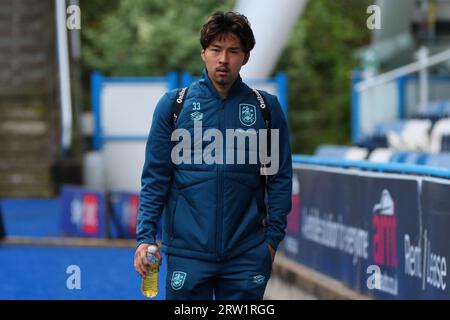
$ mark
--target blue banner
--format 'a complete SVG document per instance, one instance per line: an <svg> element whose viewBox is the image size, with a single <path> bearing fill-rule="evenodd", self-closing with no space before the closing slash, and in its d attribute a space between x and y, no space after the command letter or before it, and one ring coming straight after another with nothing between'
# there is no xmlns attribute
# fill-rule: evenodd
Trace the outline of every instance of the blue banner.
<svg viewBox="0 0 450 320"><path fill-rule="evenodd" d="M432 299L450 299L450 284L448 280L447 259L450 255L450 182L442 180L429 180L424 180L422 184L422 191L423 233L422 242L416 247L411 247L409 256L412 261L415 256L422 265L420 276L423 291L422 294L425 298Z"/></svg>
<svg viewBox="0 0 450 320"><path fill-rule="evenodd" d="M121 238L136 239L136 226L139 207L139 193L121 192L115 192L110 195L111 225L111 237L116 238ZM158 228L157 239L161 240L161 231L162 219L160 219L158 223Z"/></svg>
<svg viewBox="0 0 450 320"><path fill-rule="evenodd" d="M104 192L93 191L79 187L65 186L61 190L61 212L60 210L62 233L67 236L92 237L106 237L106 198Z"/></svg>
<svg viewBox="0 0 450 320"><path fill-rule="evenodd" d="M383 299L415 299L420 298L420 283L413 280L407 272L409 267L405 258L405 247L407 242L416 243L421 237L420 223L421 219L420 206L419 179L407 176L380 174L361 175L362 187L361 202L361 217L369 236L368 258L362 269L360 276L360 281L359 291Z"/></svg>
<svg viewBox="0 0 450 320"><path fill-rule="evenodd" d="M295 170L295 179L298 179L300 200L299 210L300 234L298 241L298 251L295 256L299 261L319 271L338 279L348 282L353 287L355 280L347 270L352 270L354 264L358 263L358 256L353 254L353 248L348 241L347 229L359 227L358 221L354 221L352 217L358 199L352 191L360 189L355 186L358 181L357 177L313 170ZM347 251L351 254L343 254ZM289 238L292 233L288 233Z"/></svg>
<svg viewBox="0 0 450 320"><path fill-rule="evenodd" d="M282 247L287 256L300 263L341 281L350 288L373 297L385 299L418 299L424 297L421 266L424 258L419 258L418 245L423 234L421 227L423 219L420 199L420 178L390 174L376 173L366 173L354 170L325 168L305 166L294 170L293 187L292 210L288 218L287 235ZM441 276L443 271L441 258ZM447 243L441 239L440 243Z"/></svg>
<svg viewBox="0 0 450 320"><path fill-rule="evenodd" d="M112 237L129 238L136 239L136 228L137 218L139 203L139 197L137 193L118 192L112 194L110 199L112 212L111 211L112 225Z"/></svg>

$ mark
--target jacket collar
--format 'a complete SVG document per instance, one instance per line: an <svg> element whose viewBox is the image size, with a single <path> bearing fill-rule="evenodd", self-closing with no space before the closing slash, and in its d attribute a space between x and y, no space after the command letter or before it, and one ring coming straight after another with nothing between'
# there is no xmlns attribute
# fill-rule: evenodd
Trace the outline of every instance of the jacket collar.
<svg viewBox="0 0 450 320"><path fill-rule="evenodd" d="M220 99L220 96L209 77L208 73L206 68L204 68L202 72L202 75L200 80L200 84L205 85L212 95L218 99ZM227 97L226 99L229 99L238 94L243 87L243 83L242 79L239 74L238 77L235 81L231 87Z"/></svg>

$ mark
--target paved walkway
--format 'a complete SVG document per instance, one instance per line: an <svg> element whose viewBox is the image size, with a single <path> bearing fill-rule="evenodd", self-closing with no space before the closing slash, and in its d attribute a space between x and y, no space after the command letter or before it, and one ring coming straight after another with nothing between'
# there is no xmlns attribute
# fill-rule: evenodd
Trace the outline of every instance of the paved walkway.
<svg viewBox="0 0 450 320"><path fill-rule="evenodd" d="M317 297L307 292L303 289L297 285L293 285L284 280L277 275L273 275L269 281L266 290L264 299L267 300L317 300Z"/></svg>
<svg viewBox="0 0 450 320"><path fill-rule="evenodd" d="M264 298L268 300L315 300L319 299L330 300L345 300L350 299L363 300L372 299L371 297L363 295L346 287L340 282L332 278L301 265L287 258L282 253L277 253L273 268L271 279L269 281Z"/></svg>

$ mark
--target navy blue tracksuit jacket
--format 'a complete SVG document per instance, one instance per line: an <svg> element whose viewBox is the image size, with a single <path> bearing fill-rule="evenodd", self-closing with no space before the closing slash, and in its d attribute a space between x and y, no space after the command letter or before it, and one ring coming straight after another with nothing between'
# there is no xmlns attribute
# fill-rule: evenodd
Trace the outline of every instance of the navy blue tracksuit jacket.
<svg viewBox="0 0 450 320"><path fill-rule="evenodd" d="M227 164L225 153L223 164L200 164L188 163L174 164L171 159L172 147L177 143L170 140L173 131L172 114L172 103L176 97L177 89L165 94L158 103L155 110L146 148L145 162L143 168L137 228L137 243L155 243L158 219L164 214L164 221L162 233L162 250L171 255L211 261L222 261L235 257L265 241L275 249L284 237L287 218L291 208L292 174L292 164L287 122L284 114L276 97L265 92L261 91L271 115L272 128L279 129L279 170L275 175L269 176L266 187L264 176L260 176L260 164ZM225 150L226 129L260 130L266 128L255 93L238 77L225 99L221 99L204 69L201 79L190 86L175 128L185 128L194 137L194 121L201 119L203 132L212 128L222 131L224 152L234 150ZM250 114L243 113L243 106L256 111ZM212 142L200 140L204 148ZM267 191L267 207L265 203L265 187Z"/></svg>

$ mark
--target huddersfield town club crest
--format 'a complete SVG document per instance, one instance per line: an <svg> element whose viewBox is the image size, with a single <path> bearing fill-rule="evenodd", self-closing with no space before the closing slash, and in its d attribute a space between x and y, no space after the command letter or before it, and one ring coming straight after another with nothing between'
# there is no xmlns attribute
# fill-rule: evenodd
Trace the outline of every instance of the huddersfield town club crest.
<svg viewBox="0 0 450 320"><path fill-rule="evenodd" d="M262 275L256 275L258 276L253 276L253 282L258 285L260 285L264 283L265 277Z"/></svg>
<svg viewBox="0 0 450 320"><path fill-rule="evenodd" d="M172 289L177 290L181 289L183 286L187 275L185 272L179 271L174 271L172 275L171 284Z"/></svg>
<svg viewBox="0 0 450 320"><path fill-rule="evenodd" d="M248 104L239 104L239 119L242 124L246 126L250 126L254 124L256 121L256 107L252 105Z"/></svg>

